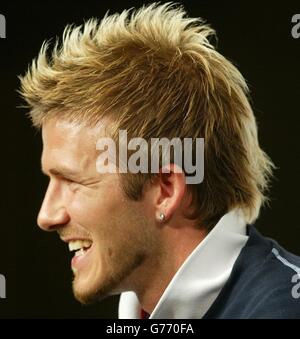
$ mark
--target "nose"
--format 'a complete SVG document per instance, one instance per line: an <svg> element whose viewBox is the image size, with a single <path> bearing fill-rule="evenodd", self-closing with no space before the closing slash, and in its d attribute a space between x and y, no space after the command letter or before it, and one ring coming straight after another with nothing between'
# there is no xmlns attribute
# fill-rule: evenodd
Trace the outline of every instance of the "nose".
<svg viewBox="0 0 300 339"><path fill-rule="evenodd" d="M37 220L38 226L42 229L46 231L55 231L63 226L69 222L70 218L64 205L63 193L58 185L54 182L50 181L40 210L38 216Z"/></svg>

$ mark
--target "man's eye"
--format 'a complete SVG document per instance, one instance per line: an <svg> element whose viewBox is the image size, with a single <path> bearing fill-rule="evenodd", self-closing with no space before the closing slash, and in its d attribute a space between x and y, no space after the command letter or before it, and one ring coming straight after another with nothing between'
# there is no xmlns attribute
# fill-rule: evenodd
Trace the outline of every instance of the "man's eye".
<svg viewBox="0 0 300 339"><path fill-rule="evenodd" d="M64 180L68 185L72 185L72 186L80 183L75 181L74 180L66 178L64 178Z"/></svg>
<svg viewBox="0 0 300 339"><path fill-rule="evenodd" d="M66 177L61 177L61 179L67 183L80 183L78 182L73 179Z"/></svg>

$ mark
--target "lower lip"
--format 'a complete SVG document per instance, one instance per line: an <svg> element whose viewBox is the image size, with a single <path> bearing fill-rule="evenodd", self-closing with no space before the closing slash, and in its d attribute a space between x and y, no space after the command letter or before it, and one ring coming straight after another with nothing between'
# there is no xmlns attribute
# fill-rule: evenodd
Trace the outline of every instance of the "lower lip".
<svg viewBox="0 0 300 339"><path fill-rule="evenodd" d="M81 269L87 265L88 263L89 258L92 247L92 245L83 255L76 256L74 255L73 259L72 257L71 265L73 270L77 271Z"/></svg>

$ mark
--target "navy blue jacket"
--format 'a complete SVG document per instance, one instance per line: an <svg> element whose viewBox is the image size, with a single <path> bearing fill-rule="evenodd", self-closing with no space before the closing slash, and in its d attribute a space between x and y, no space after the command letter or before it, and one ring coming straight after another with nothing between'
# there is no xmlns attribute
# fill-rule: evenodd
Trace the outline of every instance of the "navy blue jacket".
<svg viewBox="0 0 300 339"><path fill-rule="evenodd" d="M300 257L292 254L284 249L274 240L264 237L252 226L248 226L248 230L249 238L246 244L235 263L229 279L213 304L204 316L205 319L218 318L232 318L236 319L265 318L280 319L284 318L295 319L300 319Z"/></svg>

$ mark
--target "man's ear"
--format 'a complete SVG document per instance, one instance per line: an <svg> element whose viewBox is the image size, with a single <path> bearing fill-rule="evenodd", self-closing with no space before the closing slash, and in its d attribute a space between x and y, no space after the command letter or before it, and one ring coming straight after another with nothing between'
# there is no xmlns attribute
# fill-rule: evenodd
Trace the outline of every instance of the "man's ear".
<svg viewBox="0 0 300 339"><path fill-rule="evenodd" d="M182 169L174 164L170 164L162 168L157 178L157 194L155 198L155 207L156 219L162 222L169 220L175 212L180 207L184 197L186 190L186 178L184 173Z"/></svg>

